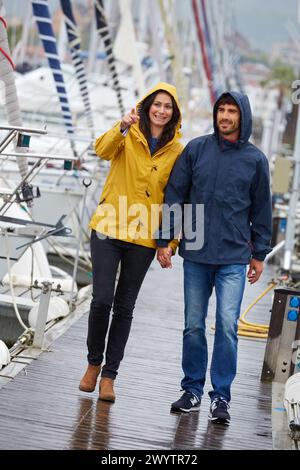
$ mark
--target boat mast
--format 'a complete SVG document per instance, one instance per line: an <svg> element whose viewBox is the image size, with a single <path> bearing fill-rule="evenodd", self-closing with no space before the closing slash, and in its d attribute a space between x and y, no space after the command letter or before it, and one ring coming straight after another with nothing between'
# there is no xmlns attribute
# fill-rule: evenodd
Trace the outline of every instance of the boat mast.
<svg viewBox="0 0 300 470"><path fill-rule="evenodd" d="M107 56L107 60L109 69L111 75L113 86L116 92L120 112L122 116L125 114L125 110L117 71L115 58L113 52L112 42L111 38L107 19L103 3L103 0L94 0L97 32L102 39L104 44L104 49Z"/></svg>
<svg viewBox="0 0 300 470"><path fill-rule="evenodd" d="M205 38L198 9L197 0L191 0L197 32L198 39L202 55L203 63L207 79L210 97L211 103L213 105L216 99L216 95L213 84L213 79L211 66L206 50L205 42Z"/></svg>
<svg viewBox="0 0 300 470"><path fill-rule="evenodd" d="M31 0L34 15L38 28L39 33L50 68L51 68L56 88L58 95L65 126L68 134L72 137L74 136L74 128L72 120L72 117L65 85L64 79L58 54L56 40L52 26L50 14L47 0ZM74 141L70 139L71 148L74 156L77 157Z"/></svg>
<svg viewBox="0 0 300 470"><path fill-rule="evenodd" d="M7 28L6 22L4 18L0 15L0 79L4 82L5 88L5 100L7 117L9 125L14 126L22 126L22 120L17 93L15 82L14 71L15 67L10 55L10 51L8 41L6 28ZM17 160L18 167L22 180L26 175L28 171L27 157L19 157ZM21 147L18 148L19 152L25 152L27 149ZM3 6L3 1L0 0L0 12ZM16 142L14 144L16 148Z"/></svg>
<svg viewBox="0 0 300 470"><path fill-rule="evenodd" d="M73 13L71 4L69 0L61 0L61 4L62 10L64 14L66 28L71 56L72 60L75 70L76 77L79 85L80 92L84 106L86 116L88 125L89 128L93 128L93 122L92 111L89 97L89 93L87 83L86 75L83 62L81 58L81 50L79 33Z"/></svg>
<svg viewBox="0 0 300 470"><path fill-rule="evenodd" d="M121 14L121 19L119 28L114 45L114 54L117 59L133 67L133 75L136 87L136 94L138 99L145 95L145 85L143 73L136 43L136 37L131 12L131 0L122 0L119 5Z"/></svg>
<svg viewBox="0 0 300 470"><path fill-rule="evenodd" d="M157 8L156 0L148 0L147 4L149 9L149 14L148 16L150 21L151 29L152 44L153 44L151 52L155 58L157 63L160 76L160 80L166 82L166 72L164 67L164 63L162 51L162 33L160 25L160 21L159 12Z"/></svg>
<svg viewBox="0 0 300 470"><path fill-rule="evenodd" d="M12 56L13 60L16 65L20 64L21 66L23 65L25 61L26 49L28 47L28 43L30 34L30 30L32 22L32 11L30 3L28 3L24 21L22 29L21 37L17 44L12 52Z"/></svg>
<svg viewBox="0 0 300 470"><path fill-rule="evenodd" d="M168 7L166 8L164 0L158 0L162 19L164 25L165 33L166 38L168 47L171 58L171 64L173 72L173 76L178 92L181 102L182 107L185 113L187 113L188 107L188 103L187 88L183 71L183 62L181 54L181 46L178 39L177 20L175 12L174 0L168 0Z"/></svg>
<svg viewBox="0 0 300 470"><path fill-rule="evenodd" d="M211 2L203 2L204 6L204 10L205 26L207 30L207 35L209 39L209 55L213 70L214 86L217 95L219 95L226 90L230 89L226 79L228 75L222 63L222 52L227 46L226 39L220 34L223 29L222 21L219 20L219 16L216 10L216 3L215 0Z"/></svg>

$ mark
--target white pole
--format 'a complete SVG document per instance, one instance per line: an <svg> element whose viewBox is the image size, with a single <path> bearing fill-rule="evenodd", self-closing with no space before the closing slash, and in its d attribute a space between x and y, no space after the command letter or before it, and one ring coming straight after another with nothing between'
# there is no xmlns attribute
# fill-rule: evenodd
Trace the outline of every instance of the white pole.
<svg viewBox="0 0 300 470"><path fill-rule="evenodd" d="M21 39L19 41L12 53L12 57L15 64L19 64L21 65L25 62L26 50L28 46L31 25L32 23L32 11L30 2L28 2L28 4L26 14L24 21Z"/></svg>
<svg viewBox="0 0 300 470"><path fill-rule="evenodd" d="M89 44L88 56L87 71L88 74L92 74L94 71L94 67L96 60L97 46L98 38L94 16L91 23L91 28Z"/></svg>
<svg viewBox="0 0 300 470"><path fill-rule="evenodd" d="M280 141L280 133L282 118L282 111L280 108L276 109L274 121L272 136L271 143L271 156L275 154L279 151Z"/></svg>
<svg viewBox="0 0 300 470"><path fill-rule="evenodd" d="M90 178L84 178L82 182L82 183L84 187L84 193L82 201L82 204L81 217L79 221L78 230L78 236L76 253L73 271L72 282L69 303L71 309L73 301L73 296L75 281L77 273L79 257L80 248L82 237L82 229L81 224L83 223L86 205L87 194L88 188L91 184L92 182Z"/></svg>
<svg viewBox="0 0 300 470"><path fill-rule="evenodd" d="M67 41L68 43L65 21L64 16L62 13L60 20L60 28L58 41L57 46L58 51L58 55L61 61L61 62L65 62L67 53Z"/></svg>
<svg viewBox="0 0 300 470"><path fill-rule="evenodd" d="M113 50L116 59L132 66L133 70L133 76L139 99L145 94L145 81L136 43L136 38L134 25L131 8L131 0L123 0L120 4L121 19L119 29L115 41Z"/></svg>
<svg viewBox="0 0 300 470"><path fill-rule="evenodd" d="M292 190L290 198L289 209L287 223L287 228L286 232L285 245L283 267L284 270L288 271L291 269L292 261L291 263L295 242L295 220L296 216L297 206L299 195L300 171L300 119L299 104L298 107L298 112L296 132L295 146L294 151L294 174Z"/></svg>
<svg viewBox="0 0 300 470"><path fill-rule="evenodd" d="M287 271L291 270L292 264L292 256L294 248L295 242L295 220L297 209L297 205L299 197L300 168L300 118L299 103L298 106L298 110L296 131L294 153L294 173L292 191L290 198L289 209L287 221L287 225L285 241L285 245L283 265L283 269ZM300 0L298 1L299 8L299 15L298 20L300 23Z"/></svg>
<svg viewBox="0 0 300 470"><path fill-rule="evenodd" d="M272 129L273 123L269 117L268 117L264 120L263 125L263 132L261 146L262 151L264 152L268 159L269 161L271 157L271 147L272 133Z"/></svg>
<svg viewBox="0 0 300 470"><path fill-rule="evenodd" d="M163 58L162 49L163 47L161 35L161 23L158 10L157 5L155 0L149 0L149 17L151 28L152 44L152 52L157 62L161 81L166 81L166 73L163 64Z"/></svg>

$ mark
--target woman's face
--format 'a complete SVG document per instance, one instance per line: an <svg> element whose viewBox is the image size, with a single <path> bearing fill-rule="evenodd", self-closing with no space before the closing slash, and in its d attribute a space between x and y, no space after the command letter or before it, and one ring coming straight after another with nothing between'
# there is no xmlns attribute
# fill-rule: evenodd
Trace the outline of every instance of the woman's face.
<svg viewBox="0 0 300 470"><path fill-rule="evenodd" d="M152 126L162 128L171 120L173 113L173 106L171 96L168 94L163 92L159 92L156 96L149 110L149 114L150 122Z"/></svg>

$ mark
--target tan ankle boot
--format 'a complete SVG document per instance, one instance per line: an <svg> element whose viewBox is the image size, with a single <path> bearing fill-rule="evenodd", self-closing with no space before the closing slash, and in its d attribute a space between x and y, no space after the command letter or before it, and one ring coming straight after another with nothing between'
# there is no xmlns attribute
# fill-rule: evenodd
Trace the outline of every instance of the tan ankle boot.
<svg viewBox="0 0 300 470"><path fill-rule="evenodd" d="M100 366L96 366L89 364L85 373L80 382L79 387L80 390L86 392L93 392L95 389L97 381L97 379L100 373L101 369L101 364Z"/></svg>
<svg viewBox="0 0 300 470"><path fill-rule="evenodd" d="M106 377L102 377L100 381L99 390L99 399L102 400L111 402L115 402L115 395L113 385L114 387L114 380Z"/></svg>

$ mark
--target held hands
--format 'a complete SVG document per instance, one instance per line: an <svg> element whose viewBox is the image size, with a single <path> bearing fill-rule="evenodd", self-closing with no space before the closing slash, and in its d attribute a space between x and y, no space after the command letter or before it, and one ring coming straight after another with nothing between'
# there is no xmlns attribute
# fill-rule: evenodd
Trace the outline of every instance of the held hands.
<svg viewBox="0 0 300 470"><path fill-rule="evenodd" d="M252 284L253 284L258 281L263 271L263 261L260 261L255 259L251 259L250 261L249 268L247 275L249 283Z"/></svg>
<svg viewBox="0 0 300 470"><path fill-rule="evenodd" d="M172 268L171 257L173 252L171 247L169 247L163 248L161 247L157 249L157 259L160 264L162 268Z"/></svg>
<svg viewBox="0 0 300 470"><path fill-rule="evenodd" d="M139 119L139 117L134 108L133 108L130 113L127 114L122 118L120 127L121 131L123 131L128 128L130 128L131 125L137 123Z"/></svg>

